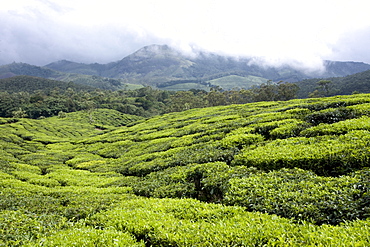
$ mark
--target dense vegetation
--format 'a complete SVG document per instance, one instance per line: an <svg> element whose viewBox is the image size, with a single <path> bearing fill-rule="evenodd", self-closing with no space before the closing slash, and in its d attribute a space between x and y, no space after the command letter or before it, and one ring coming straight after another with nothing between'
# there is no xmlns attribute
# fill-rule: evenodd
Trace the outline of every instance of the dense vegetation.
<svg viewBox="0 0 370 247"><path fill-rule="evenodd" d="M48 68L35 66L23 63L12 63L4 66L0 66L0 79L4 79L13 77L18 76L24 76L37 77L47 79L60 81L68 83L72 82L81 85L107 90L118 90L128 88L138 88L142 86L136 85L126 83L120 79L106 78L95 75L90 75L71 73L66 73L58 71L53 70ZM51 84L55 84L55 82L51 82Z"/></svg>
<svg viewBox="0 0 370 247"><path fill-rule="evenodd" d="M64 92L69 88L78 91L94 91L96 88L89 86L80 84L76 84L72 82L67 83L60 81L46 79L38 77L26 76L15 76L10 78L0 79L0 91L5 91L9 93L20 93L18 92L31 93L42 92L48 94L53 90L57 89Z"/></svg>
<svg viewBox="0 0 370 247"><path fill-rule="evenodd" d="M90 111L97 108L114 109L122 113L147 117L170 112L211 106L235 104L245 103L264 100L287 100L295 97L298 89L296 85L289 83L275 83L269 82L248 90L239 90L223 91L219 88L214 88L210 91L192 89L188 91L171 92L163 90L154 89L150 87L144 87L134 90L124 90L112 91L93 88L72 83L66 83L33 77L23 76L19 76L5 79L0 79L0 117L24 117L35 118L55 116L62 112L68 113L83 110Z"/></svg>
<svg viewBox="0 0 370 247"><path fill-rule="evenodd" d="M311 96L327 96L340 95L351 94L355 92L364 93L370 93L370 70L350 75L343 77L334 77L323 79L309 79L294 83L299 87L298 96L299 98L303 98ZM321 82L327 82L326 84Z"/></svg>
<svg viewBox="0 0 370 247"><path fill-rule="evenodd" d="M300 100L259 102L200 108L170 113L145 119L108 109L92 109L39 119L17 118L0 118L0 246L369 246L370 180L370 95L357 95ZM209 93L224 94L217 90Z"/></svg>
<svg viewBox="0 0 370 247"><path fill-rule="evenodd" d="M275 81L297 82L305 79L316 78L342 77L365 71L370 69L370 65L358 62L346 62L324 61L323 66L326 70L312 70L308 72L288 65L278 67L262 66L258 59L241 57L237 58L199 51L194 51L193 57L186 55L166 45L150 45L142 48L119 61L103 64L84 64L64 60L52 63L42 67L35 66L23 63L16 63L0 66L0 79L20 75L25 75L86 85L107 90L121 90L127 87L131 89L143 86L149 86L167 90L188 90L192 88L208 90L212 87L218 86L226 90L238 89L248 89L252 86L264 83L270 80ZM360 90L348 88L350 95L355 90L366 93Z"/></svg>
<svg viewBox="0 0 370 247"><path fill-rule="evenodd" d="M328 78L331 80L315 79L294 83L274 82L270 81L263 83L258 77L248 79L259 85L246 89L237 89L225 90L220 86L213 86L207 82L187 80L180 80L169 82L165 85L167 89L177 90L186 87L188 91L169 91L147 87L142 87L135 89L128 87L123 90L109 90L97 89L93 82L89 87L83 83L64 82L28 76L18 76L4 79L0 79L0 117L25 116L33 118L56 116L61 112L72 112L82 110L90 110L98 108L114 109L122 113L148 117L169 112L213 106L248 103L262 101L287 100L295 98L320 97L358 93L370 93L369 83L370 79L370 70L349 76L338 78ZM245 85L246 81L241 76L229 75L229 76L211 80L214 85L221 85L230 88L236 80ZM112 85L121 86L105 79L103 88L108 88Z"/></svg>
<svg viewBox="0 0 370 247"><path fill-rule="evenodd" d="M309 78L324 77L340 77L364 71L370 69L370 64L355 62L344 62L324 61L325 71L310 71L310 73L306 73L302 70L287 65L278 67L261 66L256 58L237 57L238 58L200 51L194 51L192 56L186 55L166 45L151 45L142 48L119 61L106 64L84 64L67 61L60 61L44 66L52 69L69 73L75 73L100 76L111 78L120 79L124 78L128 82L158 87L164 89L170 89L176 86L177 90L185 90L189 89L186 81L192 81L199 86L203 86L209 84L212 86L220 86L227 90L239 87L247 90L251 84L257 84L268 81L268 80L294 82ZM234 77L230 84L230 76ZM244 83L238 83L241 79ZM201 89L198 86L193 88Z"/></svg>

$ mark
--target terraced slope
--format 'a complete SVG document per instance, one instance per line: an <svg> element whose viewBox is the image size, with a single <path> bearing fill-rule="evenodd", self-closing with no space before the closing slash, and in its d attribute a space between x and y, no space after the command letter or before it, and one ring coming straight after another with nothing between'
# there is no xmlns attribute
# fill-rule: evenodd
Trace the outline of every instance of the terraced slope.
<svg viewBox="0 0 370 247"><path fill-rule="evenodd" d="M154 117L146 120L117 115L103 110L95 116L85 112L68 114L63 118L51 118L39 120L21 119L0 119L0 194L0 246L87 246L91 245L112 246L207 246L369 246L370 178L370 95L358 95L277 102L262 102L250 104L197 109Z"/></svg>

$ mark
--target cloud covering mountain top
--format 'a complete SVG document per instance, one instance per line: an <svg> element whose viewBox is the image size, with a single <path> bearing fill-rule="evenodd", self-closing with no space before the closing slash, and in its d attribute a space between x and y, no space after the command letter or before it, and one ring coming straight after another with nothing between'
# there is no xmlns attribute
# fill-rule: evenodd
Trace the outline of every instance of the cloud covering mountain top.
<svg viewBox="0 0 370 247"><path fill-rule="evenodd" d="M0 9L0 64L15 62L24 62L37 65L44 65L54 61L65 59L85 63L105 63L119 60L146 45L153 44L168 44L186 53L194 55L194 50L204 50L238 57L245 56L256 57L255 61L262 65L275 66L287 64L302 68L321 69L323 59L370 62L370 53L367 42L370 37L370 17L367 12L368 2L359 0L347 1L329 0L295 1L289 0L275 1L271 0L251 1L192 0L184 1L152 0L122 1L108 0L104 1L40 0L3 0Z"/></svg>

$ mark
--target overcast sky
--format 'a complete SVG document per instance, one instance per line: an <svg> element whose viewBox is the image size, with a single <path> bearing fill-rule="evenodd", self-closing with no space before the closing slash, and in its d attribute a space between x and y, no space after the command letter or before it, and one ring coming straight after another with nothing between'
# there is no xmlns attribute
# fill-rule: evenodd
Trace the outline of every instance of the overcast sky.
<svg viewBox="0 0 370 247"><path fill-rule="evenodd" d="M255 60L267 65L291 64L298 67L319 68L323 59L346 61L358 61L370 63L370 26L369 3L364 0L239 0L83 0L0 0L0 65L15 62L24 62L36 65L44 65L62 59L88 63L105 63L119 60L144 46L154 44L167 44L178 48L185 52L190 52L195 48L220 53L226 55L259 57Z"/></svg>

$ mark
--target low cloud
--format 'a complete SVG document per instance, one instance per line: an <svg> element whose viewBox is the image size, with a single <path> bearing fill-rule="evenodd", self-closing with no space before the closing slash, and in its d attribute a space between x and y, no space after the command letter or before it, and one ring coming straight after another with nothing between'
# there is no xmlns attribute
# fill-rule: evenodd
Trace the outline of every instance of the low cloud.
<svg viewBox="0 0 370 247"><path fill-rule="evenodd" d="M335 60L346 61L353 61L369 63L370 65L370 51L369 47L370 33L370 27L353 30L343 34L338 40L332 47L333 52L331 58L331 59Z"/></svg>
<svg viewBox="0 0 370 247"><path fill-rule="evenodd" d="M51 62L63 59L71 60L79 62L94 63L94 62L107 63L121 59L129 53L146 45L152 41L143 39L136 33L129 30L123 30L115 26L102 25L97 27L93 26L89 26L75 25L70 23L56 22L52 16L38 15L30 17L26 16L19 17L12 13L8 13L0 16L0 64L4 64L14 62L24 62L37 65L44 65Z"/></svg>
<svg viewBox="0 0 370 247"><path fill-rule="evenodd" d="M43 0L16 1L12 0L5 0L5 5L0 11L0 64L15 62L24 62L37 65L43 65L63 59L87 63L106 63L119 60L144 46L154 44L167 44L177 48L187 54L193 55L202 50L238 57L248 56L254 58L252 62L264 66L281 66L290 65L308 72L323 69L323 59L352 60L370 62L370 56L366 42L370 36L370 19L365 8L360 7L365 2L354 0L351 4L330 0L323 2L318 0L306 1L292 1L288 0L276 1L269 0L257 1L243 1L231 0L226 2L221 0L187 1L144 0L130 1L79 1L65 0L61 1Z"/></svg>

